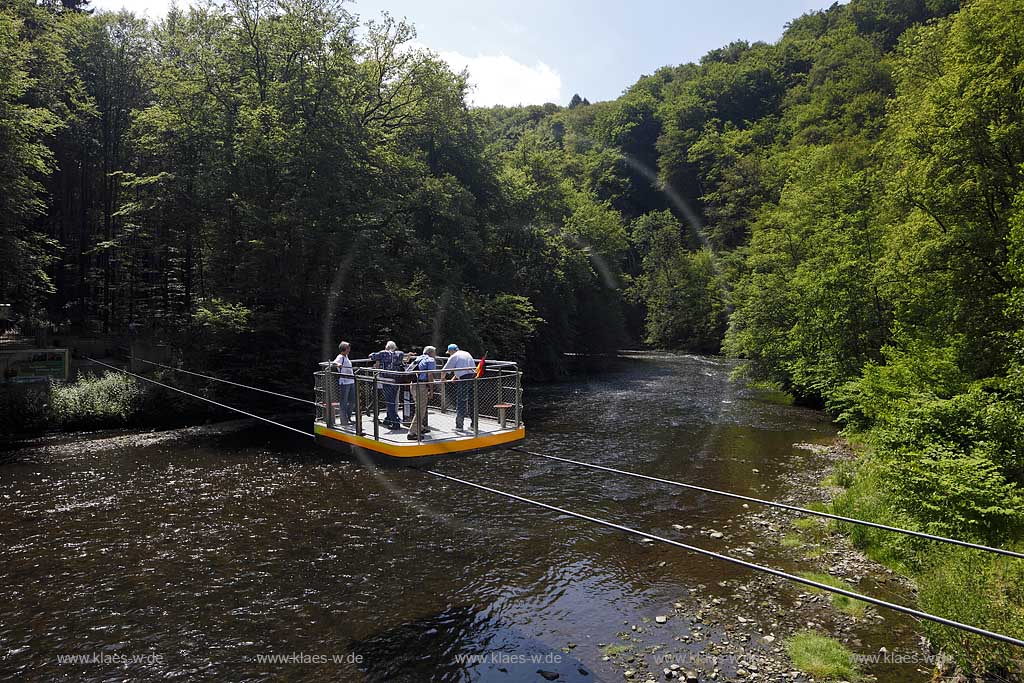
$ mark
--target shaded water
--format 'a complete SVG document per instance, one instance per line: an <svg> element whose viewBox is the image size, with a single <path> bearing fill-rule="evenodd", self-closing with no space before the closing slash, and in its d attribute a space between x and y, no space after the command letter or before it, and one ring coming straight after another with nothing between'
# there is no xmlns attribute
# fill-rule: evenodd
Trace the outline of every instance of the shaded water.
<svg viewBox="0 0 1024 683"><path fill-rule="evenodd" d="M71 447L56 440L0 466L0 675L23 680L278 680L536 681L541 669L567 680L620 680L621 673L602 660L598 644L616 642L616 633L679 602L713 594L724 579L749 577L748 571L661 545L647 546L624 534L438 480L416 470L369 471L271 426L250 425L246 430L127 445L82 441ZM770 498L813 456L794 442L830 443L835 431L823 415L729 383L729 364L715 358L655 356L625 358L607 372L570 383L527 389L529 449ZM747 512L738 502L501 451L439 464L440 471L713 549L728 547L699 534L702 526L726 530ZM865 649L874 651L892 638L865 628ZM881 681L913 680L906 668L897 673L877 672ZM261 657L296 655L300 663L268 664ZM57 659L80 654L100 660L71 665ZM780 559L767 547L752 558L763 563ZM672 524L694 525L693 531L673 530ZM483 655L484 661L465 663L463 657Z"/></svg>

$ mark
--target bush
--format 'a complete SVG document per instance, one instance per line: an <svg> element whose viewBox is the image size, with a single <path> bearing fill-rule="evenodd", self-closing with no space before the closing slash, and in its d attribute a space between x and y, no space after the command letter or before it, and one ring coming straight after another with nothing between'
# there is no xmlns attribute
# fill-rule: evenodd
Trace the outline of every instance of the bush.
<svg viewBox="0 0 1024 683"><path fill-rule="evenodd" d="M1024 401L1021 390L1008 381L989 379L967 386L962 393L947 397L915 393L917 399L875 412L876 425L867 433L875 452L860 462L852 482L848 482L850 473L837 471L833 478L847 480L851 489L839 496L835 505L848 508L844 514L906 527L998 545L1024 536ZM866 541L868 535L851 529L856 540Z"/></svg>
<svg viewBox="0 0 1024 683"><path fill-rule="evenodd" d="M1024 638L1024 563L1018 560L960 548L946 548L935 554L934 563L918 576L919 602L923 610L1018 638ZM961 668L976 674L996 674L999 680L1024 679L1024 655L1019 648L926 621L925 629L934 645L951 654Z"/></svg>
<svg viewBox="0 0 1024 683"><path fill-rule="evenodd" d="M875 457L863 460L852 485L833 500L833 511L839 515L915 530L919 527L916 521L897 511L897 506L893 498L892 473L888 466ZM840 530L848 536L855 546L864 550L869 557L902 573L912 573L919 565L919 553L933 544L904 535L854 524L838 523Z"/></svg>
<svg viewBox="0 0 1024 683"><path fill-rule="evenodd" d="M65 429L94 429L129 425L144 409L148 393L134 378L115 372L109 372L99 376L84 375L72 384L54 384L51 389L51 420Z"/></svg>
<svg viewBox="0 0 1024 683"><path fill-rule="evenodd" d="M845 489L851 488L856 478L856 464L848 460L840 460L835 463L832 474L822 482L825 485L833 485Z"/></svg>
<svg viewBox="0 0 1024 683"><path fill-rule="evenodd" d="M927 531L943 535L979 539L987 543L1000 543L1019 534L1024 525L1024 496L1020 487L1007 481L999 466L977 450L967 453L946 447L934 446L925 449L900 453L901 458L892 464L894 493L901 509L922 523Z"/></svg>
<svg viewBox="0 0 1024 683"><path fill-rule="evenodd" d="M1006 519L1017 519L1021 509L1018 489L1008 485L991 460L972 459L949 451L933 451L934 458L913 458L906 452L880 457L880 451L862 460L853 485L838 496L832 505L838 514L899 527L932 531L1013 548L1013 540L996 541L1007 534L1012 540L1016 523L1007 525ZM842 524L843 531L872 558L914 578L919 588L918 607L927 612L1020 638L1024 636L1024 562L856 525ZM1017 648L924 621L923 625L934 646L953 658L961 667L976 674L1024 674L1024 663ZM1007 491L1004 500L992 492Z"/></svg>
<svg viewBox="0 0 1024 683"><path fill-rule="evenodd" d="M842 423L859 430L895 423L910 410L929 401L952 397L964 388L966 381L956 362L956 349L948 347L936 348L914 340L904 340L901 347L884 347L882 351L886 364L869 363L864 366L859 377L840 386L829 396L827 407Z"/></svg>

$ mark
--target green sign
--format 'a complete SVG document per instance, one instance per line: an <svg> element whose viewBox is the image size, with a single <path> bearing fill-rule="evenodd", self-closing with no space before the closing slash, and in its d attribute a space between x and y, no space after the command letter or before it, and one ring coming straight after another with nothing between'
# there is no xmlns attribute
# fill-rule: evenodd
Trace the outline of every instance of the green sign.
<svg viewBox="0 0 1024 683"><path fill-rule="evenodd" d="M0 352L0 381L18 383L54 380L67 381L69 373L69 355L67 349L19 349Z"/></svg>

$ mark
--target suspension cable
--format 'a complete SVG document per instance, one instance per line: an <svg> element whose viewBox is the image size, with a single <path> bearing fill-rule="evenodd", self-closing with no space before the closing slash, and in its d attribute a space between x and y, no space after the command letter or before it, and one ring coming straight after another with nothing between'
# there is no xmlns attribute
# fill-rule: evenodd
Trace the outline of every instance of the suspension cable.
<svg viewBox="0 0 1024 683"><path fill-rule="evenodd" d="M608 521L544 503L431 470L422 470L430 475L566 515L670 545L790 581L865 602L950 627L1024 648L1024 641L1016 638L847 590L747 561ZM784 508L877 527L1016 556L1021 556L1012 552L929 535L821 513L796 507L647 476L616 469L523 450L518 448L511 448L519 452L627 475ZM88 361L135 378L308 437L316 437L313 434L140 375L89 357L83 357Z"/></svg>
<svg viewBox="0 0 1024 683"><path fill-rule="evenodd" d="M929 621L1020 647L1024 647L1024 640L948 619L914 609L808 579L776 569L743 560L646 532L609 521L558 507L431 470L422 470L433 476L467 486L607 527L684 549L693 552L825 591L834 593L906 614L910 616Z"/></svg>
<svg viewBox="0 0 1024 683"><path fill-rule="evenodd" d="M309 437L316 437L313 433L298 429L240 409L184 390L128 371L88 357L83 357L91 362L110 369L179 393L241 414L291 431Z"/></svg>
<svg viewBox="0 0 1024 683"><path fill-rule="evenodd" d="M597 470L605 471L637 478L745 501L844 522L917 537L1003 555L1024 560L1024 553L969 542L965 541L887 525L810 509L779 502L766 500L729 492L646 475L629 471L570 459L553 455L529 451L518 447L510 447L509 450Z"/></svg>
<svg viewBox="0 0 1024 683"><path fill-rule="evenodd" d="M231 385L299 402L316 405L315 401L312 401L268 390L223 379L191 371L181 368L177 368L141 358L135 357L135 359L148 364L174 371L184 373L209 380L220 382Z"/></svg>

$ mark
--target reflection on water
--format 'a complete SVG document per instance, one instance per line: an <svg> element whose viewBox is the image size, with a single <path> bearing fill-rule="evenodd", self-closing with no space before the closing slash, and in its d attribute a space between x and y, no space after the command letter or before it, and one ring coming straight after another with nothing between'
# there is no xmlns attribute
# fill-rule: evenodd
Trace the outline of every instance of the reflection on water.
<svg viewBox="0 0 1024 683"><path fill-rule="evenodd" d="M511 624L496 630L476 608L465 606L405 623L352 645L352 650L361 670L373 681L459 681L474 678L493 678L517 683L542 679L565 681L601 681L576 658L524 633ZM487 635L481 638L478 634L482 629Z"/></svg>
<svg viewBox="0 0 1024 683"><path fill-rule="evenodd" d="M665 605L746 571L673 549L645 544L623 534L431 478L415 470L368 471L283 431L255 424L245 431L156 442L147 446L40 450L0 466L0 542L0 649L5 669L19 678L45 680L73 672L76 680L107 680L115 674L138 680L541 680L541 670L570 681L620 677L601 661L598 644L613 642L624 624L657 614ZM625 359L608 372L571 383L527 389L529 449L770 498L810 455L793 442L828 442L835 433L821 413L766 400L729 382L729 363L700 357L647 356ZM700 527L724 528L743 511L740 502L589 471L504 450L440 464L443 472L706 546ZM161 655L162 661L61 667L58 654ZM267 664L267 655L339 658L325 663ZM693 531L672 531L672 524L694 525Z"/></svg>

